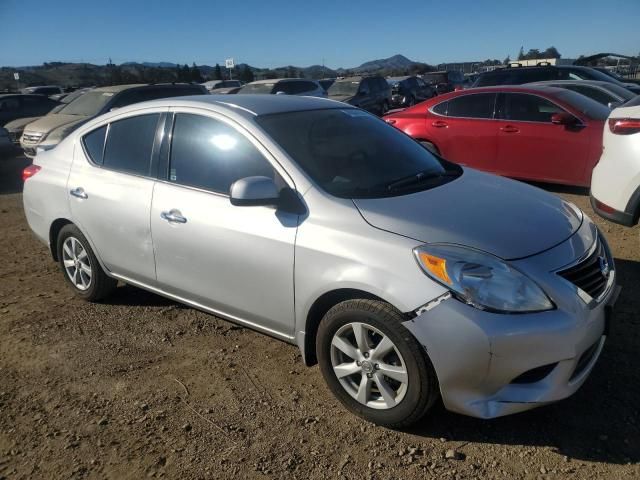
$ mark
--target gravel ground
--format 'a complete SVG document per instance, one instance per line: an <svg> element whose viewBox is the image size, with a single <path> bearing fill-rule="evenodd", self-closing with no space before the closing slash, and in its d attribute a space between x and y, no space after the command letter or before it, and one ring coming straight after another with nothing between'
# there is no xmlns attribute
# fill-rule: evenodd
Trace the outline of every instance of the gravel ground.
<svg viewBox="0 0 640 480"><path fill-rule="evenodd" d="M615 256L622 291L611 336L590 379L576 395L560 403L510 417L484 421L449 413L439 404L415 429L397 432L373 426L347 413L327 391L317 367L306 369L294 347L135 288L122 285L107 303L89 304L74 298L45 248L30 233L22 209L20 172L27 160L19 157L0 158L0 251L5 259L0 265L0 479L44 478L174 478L427 479L640 478L640 397L639 338L640 228L624 229L594 216L584 191L553 188L554 192L575 202L595 219L605 232Z"/></svg>

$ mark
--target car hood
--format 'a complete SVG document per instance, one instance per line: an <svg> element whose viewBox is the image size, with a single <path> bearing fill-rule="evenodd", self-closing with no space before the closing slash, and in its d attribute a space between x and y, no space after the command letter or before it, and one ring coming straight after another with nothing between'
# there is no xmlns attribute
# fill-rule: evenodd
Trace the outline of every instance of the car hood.
<svg viewBox="0 0 640 480"><path fill-rule="evenodd" d="M466 246L487 252L506 260L512 260L527 257L551 248L569 238L582 224L582 213L571 204L552 194L523 183L465 168L463 175L455 180L435 188L407 195L375 199L353 199L355 204L366 221L374 227L408 237L426 243L448 243Z"/></svg>
<svg viewBox="0 0 640 480"><path fill-rule="evenodd" d="M34 122L42 117L39 116L35 117L30 117L17 119L10 122L5 125L6 131L19 131L23 130L26 125L30 123Z"/></svg>
<svg viewBox="0 0 640 480"><path fill-rule="evenodd" d="M26 126L25 129L34 132L48 133L57 128L64 125L71 125L85 121L89 117L77 115L51 114L40 118Z"/></svg>

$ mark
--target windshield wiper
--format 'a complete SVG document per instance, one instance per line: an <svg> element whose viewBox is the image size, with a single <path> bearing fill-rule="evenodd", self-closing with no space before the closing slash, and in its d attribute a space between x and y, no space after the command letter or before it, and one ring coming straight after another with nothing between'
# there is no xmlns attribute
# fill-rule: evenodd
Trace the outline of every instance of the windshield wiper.
<svg viewBox="0 0 640 480"><path fill-rule="evenodd" d="M428 170L425 170L399 179L391 182L386 186L386 190L393 190L404 187L420 183L424 181L442 177L451 176L455 174L451 172L436 172Z"/></svg>

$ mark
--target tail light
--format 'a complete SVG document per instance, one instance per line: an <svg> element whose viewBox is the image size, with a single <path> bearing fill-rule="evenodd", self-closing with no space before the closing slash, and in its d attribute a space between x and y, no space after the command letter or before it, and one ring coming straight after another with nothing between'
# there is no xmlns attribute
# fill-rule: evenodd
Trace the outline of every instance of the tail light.
<svg viewBox="0 0 640 480"><path fill-rule="evenodd" d="M29 165L23 170L22 175L22 180L25 181L33 176L39 171L40 171L41 167L37 165Z"/></svg>
<svg viewBox="0 0 640 480"><path fill-rule="evenodd" d="M611 132L615 134L624 135L628 135L638 133L640 132L640 119L624 118L610 118L609 121L609 127Z"/></svg>

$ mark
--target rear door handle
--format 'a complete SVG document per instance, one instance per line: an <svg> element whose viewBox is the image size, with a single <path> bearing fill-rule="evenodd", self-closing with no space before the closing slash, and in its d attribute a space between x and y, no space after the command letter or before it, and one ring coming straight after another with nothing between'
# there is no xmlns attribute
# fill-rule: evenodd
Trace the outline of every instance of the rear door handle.
<svg viewBox="0 0 640 480"><path fill-rule="evenodd" d="M175 209L171 209L170 211L164 211L160 213L161 218L171 223L178 223L182 224L187 223L187 219L183 216L179 210Z"/></svg>
<svg viewBox="0 0 640 480"><path fill-rule="evenodd" d="M75 197L82 199L87 199L88 197L87 193L86 193L82 187L78 187L71 190L70 189L70 194Z"/></svg>
<svg viewBox="0 0 640 480"><path fill-rule="evenodd" d="M500 128L500 129L502 132L509 133L518 133L519 131L519 129L513 126L509 125L505 126Z"/></svg>
<svg viewBox="0 0 640 480"><path fill-rule="evenodd" d="M444 121L439 120L432 122L432 126L438 128L443 128L448 126L448 124Z"/></svg>

